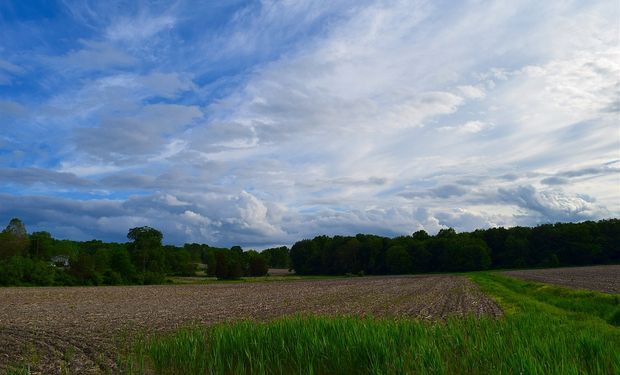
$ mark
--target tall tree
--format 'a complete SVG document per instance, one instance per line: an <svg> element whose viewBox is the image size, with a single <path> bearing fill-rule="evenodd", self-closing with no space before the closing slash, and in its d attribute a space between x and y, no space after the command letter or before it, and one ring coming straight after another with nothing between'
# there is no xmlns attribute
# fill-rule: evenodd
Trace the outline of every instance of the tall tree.
<svg viewBox="0 0 620 375"><path fill-rule="evenodd" d="M163 264L158 262L162 256L161 250L163 235L159 230L146 226L131 228L128 233L127 238L133 241L130 245L131 253L135 264L141 269L142 273L146 273L147 271L161 273Z"/></svg>
<svg viewBox="0 0 620 375"><path fill-rule="evenodd" d="M2 232L0 235L0 258L8 258L14 256L27 256L30 244L29 238L25 226L21 220L17 218L13 218Z"/></svg>

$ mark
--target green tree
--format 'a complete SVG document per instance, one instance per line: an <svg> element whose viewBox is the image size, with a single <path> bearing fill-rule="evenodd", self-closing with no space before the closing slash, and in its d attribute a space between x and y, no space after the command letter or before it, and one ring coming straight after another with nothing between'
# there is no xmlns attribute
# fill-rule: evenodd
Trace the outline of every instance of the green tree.
<svg viewBox="0 0 620 375"><path fill-rule="evenodd" d="M511 233L506 238L504 246L504 252L502 255L502 259L505 259L505 264L509 265L513 267L525 267L533 261L529 256L529 247L528 240L521 236Z"/></svg>
<svg viewBox="0 0 620 375"><path fill-rule="evenodd" d="M43 259L47 260L53 256L52 252L54 240L49 232L43 231L33 232L30 236L30 255L32 258Z"/></svg>
<svg viewBox="0 0 620 375"><path fill-rule="evenodd" d="M395 245L388 248L386 255L387 264L390 274L403 274L410 273L412 268L412 263L410 255L404 247L400 245Z"/></svg>
<svg viewBox="0 0 620 375"><path fill-rule="evenodd" d="M412 234L412 238L415 240L421 241L425 241L431 238L431 237L426 231L422 230L418 230Z"/></svg>
<svg viewBox="0 0 620 375"><path fill-rule="evenodd" d="M289 268L290 264L290 250L285 246L274 248L265 249L261 253L265 258L269 267L274 268Z"/></svg>
<svg viewBox="0 0 620 375"><path fill-rule="evenodd" d="M76 259L71 260L70 267L70 273L79 280L80 284L93 285L97 285L101 284L102 280L102 276L96 271L95 265L95 261L94 256L82 250Z"/></svg>
<svg viewBox="0 0 620 375"><path fill-rule="evenodd" d="M134 265L131 261L130 256L126 248L124 247L117 247L111 250L110 251L110 257L109 261L110 271L117 273L122 278L122 282L127 284L135 282L136 278L136 271ZM116 275L109 275L110 279L116 280Z"/></svg>
<svg viewBox="0 0 620 375"><path fill-rule="evenodd" d="M431 253L427 250L425 242L415 240L410 243L409 248L408 248L412 263L412 272L426 272L430 270L430 264L432 257Z"/></svg>
<svg viewBox="0 0 620 375"><path fill-rule="evenodd" d="M263 276L267 274L268 270L267 262L265 258L262 254L252 250L245 253L248 259L248 268L247 272L248 276Z"/></svg>
<svg viewBox="0 0 620 375"><path fill-rule="evenodd" d="M12 218L6 228L0 234L0 258L9 258L15 256L27 256L30 245L30 241L25 227L21 220L17 218Z"/></svg>
<svg viewBox="0 0 620 375"><path fill-rule="evenodd" d="M129 246L134 264L141 269L142 273L151 272L162 273L163 263L163 254L161 250L163 235L159 230L146 226L131 228L128 233L127 238L133 241Z"/></svg>
<svg viewBox="0 0 620 375"><path fill-rule="evenodd" d="M230 250L222 249L224 250L217 250L215 254L216 263L215 270L215 276L219 279L231 280L232 279L239 279L243 274L244 269L243 266L243 261L239 252L232 249Z"/></svg>

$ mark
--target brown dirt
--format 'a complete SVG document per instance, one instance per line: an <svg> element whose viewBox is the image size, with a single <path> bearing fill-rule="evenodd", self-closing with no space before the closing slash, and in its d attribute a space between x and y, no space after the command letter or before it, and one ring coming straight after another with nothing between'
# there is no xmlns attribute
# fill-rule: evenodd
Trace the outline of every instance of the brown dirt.
<svg viewBox="0 0 620 375"><path fill-rule="evenodd" d="M620 293L620 265L610 265L606 266L575 267L567 268L559 268L532 270L506 271L504 274L526 280L560 285L575 288L589 289L607 293Z"/></svg>
<svg viewBox="0 0 620 375"><path fill-rule="evenodd" d="M436 319L454 315L501 315L500 308L480 292L476 286L464 277L435 275L431 276L391 277L377 277L256 283L191 285L103 287L4 288L0 289L0 370L10 363L30 363L34 373L60 373L67 369L74 373L84 374L115 370L114 354L121 343L118 338L140 332L152 332L167 331L196 322L207 324L240 319L256 319L263 320L296 313L341 314L370 314L375 316L411 317L423 319Z"/></svg>

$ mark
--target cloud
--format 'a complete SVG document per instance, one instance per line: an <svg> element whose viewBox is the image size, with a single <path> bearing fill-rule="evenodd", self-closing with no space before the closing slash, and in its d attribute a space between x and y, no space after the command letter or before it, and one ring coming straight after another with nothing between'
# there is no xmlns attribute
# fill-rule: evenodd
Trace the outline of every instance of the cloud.
<svg viewBox="0 0 620 375"><path fill-rule="evenodd" d="M476 120L472 121L468 121L462 125L454 126L446 126L438 128L440 131L444 131L455 132L459 134L474 134L482 132L489 129L493 127L492 125L481 121Z"/></svg>
<svg viewBox="0 0 620 375"><path fill-rule="evenodd" d="M30 185L34 184L63 186L76 187L86 187L95 185L92 181L80 178L70 173L57 172L45 169L37 168L0 168L0 180L4 181L4 183L12 183L20 185Z"/></svg>
<svg viewBox="0 0 620 375"><path fill-rule="evenodd" d="M542 184L549 185L563 185L567 184L568 180L564 178L560 177L552 176L554 177L549 177L542 180L541 181Z"/></svg>
<svg viewBox="0 0 620 375"><path fill-rule="evenodd" d="M620 215L617 129L619 90L618 7L608 2L460 2L393 1L204 2L105 4L67 1L62 23L51 25L49 36L35 23L36 32L23 40L42 40L41 44L12 42L18 47L0 63L0 82L12 83L1 91L0 172L9 183L0 198L0 216L22 216L36 228L47 229L60 236L124 240L129 226L150 225L161 229L170 243L205 242L224 246L287 243L318 234L354 234L362 231L394 236L424 229L432 233L449 225L460 230L499 225L530 225L544 222L594 219Z"/></svg>
<svg viewBox="0 0 620 375"><path fill-rule="evenodd" d="M107 28L106 33L107 38L113 41L125 41L138 42L147 39L164 30L174 27L176 21L174 17L167 15L152 17L143 14L138 17L124 17L117 20Z"/></svg>
<svg viewBox="0 0 620 375"><path fill-rule="evenodd" d="M401 196L409 199L424 198L430 197L435 198L445 199L453 197L458 197L463 195L467 193L468 189L456 184L445 184L447 185L442 185L420 192L405 192L398 194Z"/></svg>
<svg viewBox="0 0 620 375"><path fill-rule="evenodd" d="M578 221L600 217L607 217L608 211L603 207L598 205L595 200L581 196L572 196L565 193L561 189L547 190L538 190L532 186L521 186L511 189L498 189L499 197L505 202L517 206L527 211L521 217L530 223L534 220L526 214L533 212L539 216L538 223L553 222Z"/></svg>
<svg viewBox="0 0 620 375"><path fill-rule="evenodd" d="M166 144L170 145L169 137L202 116L201 110L194 106L186 106L175 104L152 104L144 107L135 114L104 118L99 127L79 129L77 133L77 146L89 154L106 161L115 162L123 162L136 157L157 154Z"/></svg>
<svg viewBox="0 0 620 375"><path fill-rule="evenodd" d="M107 42L100 41L82 40L81 42L82 48L73 50L62 56L47 59L57 66L59 70L67 71L74 70L95 71L118 67L124 67L134 65L139 61L135 57Z"/></svg>
<svg viewBox="0 0 620 375"><path fill-rule="evenodd" d="M9 85L13 81L14 77L25 73L25 70L21 67L10 62L2 59L0 59L0 85Z"/></svg>
<svg viewBox="0 0 620 375"><path fill-rule="evenodd" d="M485 89L482 87L474 86L470 85L467 85L463 86L458 86L457 88L462 94L464 96L467 98L474 99L481 99L485 97L486 93Z"/></svg>
<svg viewBox="0 0 620 375"><path fill-rule="evenodd" d="M113 174L105 177L101 179L101 185L111 188L115 188L144 189L149 187L153 185L155 181L156 177L146 175L126 174Z"/></svg>

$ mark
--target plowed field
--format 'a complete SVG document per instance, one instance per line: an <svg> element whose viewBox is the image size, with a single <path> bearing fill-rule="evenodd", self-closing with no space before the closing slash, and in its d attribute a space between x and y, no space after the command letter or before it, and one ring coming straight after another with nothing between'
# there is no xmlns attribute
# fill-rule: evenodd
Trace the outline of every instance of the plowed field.
<svg viewBox="0 0 620 375"><path fill-rule="evenodd" d="M620 293L620 265L609 265L607 266L573 267L569 268L557 268L547 269L529 270L509 271L505 272L506 275L519 278L526 280L553 284L575 288L589 289L607 293Z"/></svg>
<svg viewBox="0 0 620 375"><path fill-rule="evenodd" d="M101 287L7 288L0 288L0 370L9 364L30 363L34 373L59 373L67 369L74 373L98 373L105 370L114 372L119 337L141 331L167 331L195 322L208 324L239 319L254 319L263 320L294 313L341 314L370 314L376 316L413 317L423 319L440 319L452 315L502 315L499 307L480 292L476 286L464 277L452 276L414 276L410 277L371 277L325 280L227 284L151 286Z"/></svg>

